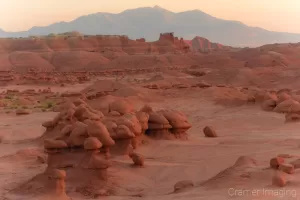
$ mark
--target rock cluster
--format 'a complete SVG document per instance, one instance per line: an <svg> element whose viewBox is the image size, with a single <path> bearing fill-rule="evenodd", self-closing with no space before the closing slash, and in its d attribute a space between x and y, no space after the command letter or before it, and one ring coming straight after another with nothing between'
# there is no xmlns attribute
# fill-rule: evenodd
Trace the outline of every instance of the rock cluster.
<svg viewBox="0 0 300 200"><path fill-rule="evenodd" d="M299 122L300 120L300 100L299 95L292 95L290 91L286 90L280 90L277 92L269 92L258 94L257 93L256 100L257 101L261 101L261 106L263 110L268 111L273 111L279 113L284 113L285 115L285 122Z"/></svg>
<svg viewBox="0 0 300 200"><path fill-rule="evenodd" d="M275 186L282 187L286 186L288 182L287 177L288 174L294 174L296 169L300 168L300 159L292 161L293 162L287 162L286 159L291 158L293 158L293 156L284 154L282 155L278 155L278 156L271 159L270 162L270 166L271 168L276 170L274 175L272 178L272 184Z"/></svg>
<svg viewBox="0 0 300 200"><path fill-rule="evenodd" d="M42 124L47 129L42 137L45 150L48 154L47 167L45 174L49 174L58 169L66 169L67 175L65 181L68 187L75 187L77 191L85 190L86 186L90 185L89 192L94 195L107 184L108 178L107 170L111 165L110 155L129 155L135 166L144 167L144 160L143 156L134 152L133 149L137 148L142 139L146 134L151 137L158 138L182 138L187 139L186 131L191 127L185 115L178 111L168 110L153 111L151 107L146 105L138 111L134 109L133 105L122 99L117 99L109 103L106 115L99 111L92 108L81 98L74 98L67 100L60 105L60 111L55 118ZM57 187L61 193L62 177L59 184L57 180ZM84 174L84 177L77 175Z"/></svg>

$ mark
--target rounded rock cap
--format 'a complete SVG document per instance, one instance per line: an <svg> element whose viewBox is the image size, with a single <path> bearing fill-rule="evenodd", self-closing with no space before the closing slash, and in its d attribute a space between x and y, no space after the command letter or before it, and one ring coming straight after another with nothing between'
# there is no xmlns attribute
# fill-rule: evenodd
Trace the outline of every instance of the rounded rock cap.
<svg viewBox="0 0 300 200"><path fill-rule="evenodd" d="M66 178L66 172L63 170L54 169L52 172L52 176L53 178L62 180Z"/></svg>
<svg viewBox="0 0 300 200"><path fill-rule="evenodd" d="M86 139L84 143L84 149L89 150L93 150L100 149L102 147L102 143L97 139L99 138L94 137L90 137Z"/></svg>

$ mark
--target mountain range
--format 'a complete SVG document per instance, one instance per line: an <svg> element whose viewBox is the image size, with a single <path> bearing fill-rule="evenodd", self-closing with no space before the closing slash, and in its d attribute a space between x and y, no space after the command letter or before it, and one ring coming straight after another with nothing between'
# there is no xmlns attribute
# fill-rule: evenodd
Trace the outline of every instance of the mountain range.
<svg viewBox="0 0 300 200"><path fill-rule="evenodd" d="M70 22L60 22L52 24L48 26L40 27L33 27L27 31L17 32L7 32L0 29L0 37L23 37L45 35L52 33L61 33L73 31L77 31L83 34L90 35L126 35L133 39L144 38L148 41L154 41L158 39L160 33L167 32L174 32L176 36L182 37L188 40L192 39L198 36L204 37L212 41L231 46L258 46L273 43L293 43L300 42L300 34L269 31L261 28L248 26L240 22L220 19L209 15L199 10L194 10L177 13L172 12L158 6L153 7L146 7L127 10L118 14L106 13L99 13L82 16Z"/></svg>

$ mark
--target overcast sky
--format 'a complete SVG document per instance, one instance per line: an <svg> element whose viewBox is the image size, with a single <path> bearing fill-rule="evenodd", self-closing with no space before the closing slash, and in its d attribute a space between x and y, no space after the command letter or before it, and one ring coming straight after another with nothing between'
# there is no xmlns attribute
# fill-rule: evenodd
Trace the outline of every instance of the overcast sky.
<svg viewBox="0 0 300 200"><path fill-rule="evenodd" d="M44 26L55 22L64 21L70 21L80 16L98 12L105 12L118 13L131 8L154 6L157 5L171 11L176 12L198 9L218 18L240 21L248 25L260 27L275 31L292 32L300 33L300 0L0 0L0 28L9 31L18 31L27 30L34 26Z"/></svg>

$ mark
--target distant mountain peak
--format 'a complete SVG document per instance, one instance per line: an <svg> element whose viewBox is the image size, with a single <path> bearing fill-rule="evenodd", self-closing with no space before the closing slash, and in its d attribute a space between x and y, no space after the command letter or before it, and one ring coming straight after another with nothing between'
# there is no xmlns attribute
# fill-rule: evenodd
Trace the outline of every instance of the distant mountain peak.
<svg viewBox="0 0 300 200"><path fill-rule="evenodd" d="M148 7L142 7L134 9L129 9L117 14L102 12L81 16L69 22L60 22L41 27L37 26L33 27L27 31L15 32L8 32L0 29L0 37L27 37L31 35L39 36L44 35L48 35L51 33L61 33L77 31L87 35L126 35L132 39L144 38L148 41L154 41L158 39L160 33L167 32L174 32L177 36L182 37L187 40L200 36L209 40L217 42L221 44L232 46L257 46L270 43L279 43L300 42L300 34L285 33L269 31L259 28L251 27L236 21L220 19L212 16L197 9L178 13L167 10L158 5Z"/></svg>
<svg viewBox="0 0 300 200"><path fill-rule="evenodd" d="M156 9L160 9L165 10L165 9L157 5L156 5L152 8Z"/></svg>
<svg viewBox="0 0 300 200"><path fill-rule="evenodd" d="M168 10L157 5L156 4L153 8L153 9L165 12L170 12L170 13L172 12Z"/></svg>

